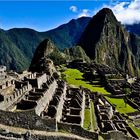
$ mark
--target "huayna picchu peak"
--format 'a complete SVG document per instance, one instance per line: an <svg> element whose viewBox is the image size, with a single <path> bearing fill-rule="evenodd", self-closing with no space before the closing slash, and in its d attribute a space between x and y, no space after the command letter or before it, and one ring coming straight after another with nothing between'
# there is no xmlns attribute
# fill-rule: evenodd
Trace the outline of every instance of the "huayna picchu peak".
<svg viewBox="0 0 140 140"><path fill-rule="evenodd" d="M122 26L120 22L118 22L113 13L110 9L106 8L105 8L100 11L94 16L93 17L87 26L80 39L78 43L78 45L82 47L85 51L88 56L93 60L98 63L104 64L121 69L122 69L132 75L139 75L139 51L137 51L137 55L135 55L134 51L132 51L134 47L139 49L140 45L140 44L132 42L132 35ZM139 42L139 38L137 36L137 42ZM135 35L133 35L133 38L136 38Z"/></svg>

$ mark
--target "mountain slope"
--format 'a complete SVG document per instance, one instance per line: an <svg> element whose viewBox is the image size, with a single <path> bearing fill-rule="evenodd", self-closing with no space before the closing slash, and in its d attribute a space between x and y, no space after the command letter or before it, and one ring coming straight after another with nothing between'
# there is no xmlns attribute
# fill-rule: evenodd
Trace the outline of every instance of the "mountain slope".
<svg viewBox="0 0 140 140"><path fill-rule="evenodd" d="M1 56L0 65L6 65L8 69L10 69L18 71L28 68L31 61L36 48L39 44L41 42L45 39L48 38L52 40L54 42L55 46L61 50L72 47L79 39L81 34L88 23L90 19L91 18L85 17L74 20L74 19L70 21L70 22L52 30L45 32L38 32L34 30L30 29L22 28L17 28L11 29L7 31L1 30L0 35L0 44L4 44L2 45L0 45L0 49L4 52L6 57ZM13 55L9 54L12 46L14 46L13 51L17 54L18 54L15 59L14 55L15 57L14 53L12 53ZM7 45L7 41L8 39L8 43ZM7 47L2 47L5 46Z"/></svg>
<svg viewBox="0 0 140 140"><path fill-rule="evenodd" d="M41 38L40 33L34 30L30 29L26 29L26 28L21 29L13 28L15 29L11 29L7 31L5 31L5 32L10 40L10 41L14 43L17 48L19 48L22 53L26 56L28 60L31 60L32 57L36 48L38 45L45 37L43 38Z"/></svg>
<svg viewBox="0 0 140 140"><path fill-rule="evenodd" d="M90 59L86 54L82 47L78 46L75 46L71 48L66 48L64 51L65 57L66 55L66 60L72 61L71 60L81 59L87 62L90 62Z"/></svg>
<svg viewBox="0 0 140 140"><path fill-rule="evenodd" d="M80 39L78 43L78 45L82 47L85 51L88 56L96 62L98 63L102 63L111 66L116 67L120 69L120 68L132 75L138 74L139 72L139 62L138 64L139 59L138 56L140 55L138 51L136 57L133 50L135 49L132 37L132 35L128 32L126 30L117 20L113 13L110 9L106 8L100 10L92 19L87 26ZM133 35L137 41L138 42L139 42L139 38L138 37L136 38L134 34ZM135 44L137 48L140 48L139 43Z"/></svg>
<svg viewBox="0 0 140 140"><path fill-rule="evenodd" d="M90 22L91 18L89 17L84 17L73 20L74 19L67 23L60 26L59 27L49 31L45 32L38 32L34 30L30 29L22 28L16 28L8 30L9 31L0 30L1 31L0 36L0 43L4 45L2 46L0 44L0 48L3 53L4 51L6 57L4 57L1 55L0 65L5 65L9 68L8 69L16 70L17 71L24 70L29 67L29 65L31 61L36 48L39 44L41 42L45 39L48 38L52 40L54 42L55 46L61 50L63 50L66 48L70 48L76 45L87 25ZM139 26L137 25L127 26L126 24L126 28L131 32L133 32L139 34ZM11 50L12 45L13 46L15 47L13 48L15 53L15 54L19 54L21 55L17 55L15 59L14 55L14 53L10 54L9 54ZM6 39L7 41L8 39L8 45L7 43ZM6 46L7 47L2 47L4 46ZM95 37L97 37L96 34Z"/></svg>
<svg viewBox="0 0 140 140"><path fill-rule="evenodd" d="M76 19L72 19L69 23L62 25L55 29L42 33L43 36L47 36L49 38L54 42L55 46L59 48L61 50L65 49L66 48L70 48L74 46L80 38L81 35L84 30L89 22L91 18L89 17L81 17L83 18Z"/></svg>
<svg viewBox="0 0 140 140"><path fill-rule="evenodd" d="M44 41L40 43L36 50L30 66L29 71L36 72L47 72L47 74L49 70L48 69L48 65L52 65L52 63L49 59L49 55L54 52L56 48L55 47L53 43L48 39L45 39Z"/></svg>
<svg viewBox="0 0 140 140"><path fill-rule="evenodd" d="M21 71L22 71L24 67L24 69L28 68L29 64L29 62L27 58L21 53L20 49L17 48L14 43L12 43L3 30L0 30L0 65L6 65L8 69L11 69Z"/></svg>
<svg viewBox="0 0 140 140"><path fill-rule="evenodd" d="M138 35L139 37L140 35L140 22L139 24L125 25L125 28L129 31Z"/></svg>
<svg viewBox="0 0 140 140"><path fill-rule="evenodd" d="M81 59L89 62L90 61L89 57L85 54L84 50L79 46L76 46L72 48L66 48L64 52L65 53L60 52L58 49L50 39L46 39L40 43L36 50L30 66L29 70L33 72L40 72L45 71L45 72L49 69L47 68L48 66L48 62L51 60L53 60L53 62L55 65L59 65L63 64L67 61L69 60L70 61L76 59Z"/></svg>

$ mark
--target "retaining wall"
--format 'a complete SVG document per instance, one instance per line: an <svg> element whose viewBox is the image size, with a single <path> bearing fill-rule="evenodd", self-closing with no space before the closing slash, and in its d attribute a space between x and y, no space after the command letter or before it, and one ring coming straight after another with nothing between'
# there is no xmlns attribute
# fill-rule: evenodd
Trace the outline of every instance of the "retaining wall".
<svg viewBox="0 0 140 140"><path fill-rule="evenodd" d="M98 140L98 134L94 132L88 131L82 128L81 126L72 124L60 123L58 123L58 131L60 129L61 131L61 129L67 132L72 133L76 135L78 135L85 138L96 140Z"/></svg>
<svg viewBox="0 0 140 140"><path fill-rule="evenodd" d="M49 131L50 130L54 130L56 129L56 125L55 120L47 118L43 119L40 117L36 115L35 110L26 111L22 112L12 112L4 111L0 110L0 123L6 125L18 127L20 127L28 129L45 130Z"/></svg>

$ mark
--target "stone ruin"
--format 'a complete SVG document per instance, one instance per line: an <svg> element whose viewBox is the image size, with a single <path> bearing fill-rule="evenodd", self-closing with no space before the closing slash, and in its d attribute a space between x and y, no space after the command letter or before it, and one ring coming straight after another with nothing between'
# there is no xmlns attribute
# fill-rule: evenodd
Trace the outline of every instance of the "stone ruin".
<svg viewBox="0 0 140 140"><path fill-rule="evenodd" d="M84 95L84 91L78 89L72 88L68 89L67 88L66 97L66 98L64 102L64 105L62 113L62 117L61 121L65 123L76 124L82 126L83 126L83 115L85 103Z"/></svg>
<svg viewBox="0 0 140 140"><path fill-rule="evenodd" d="M97 94L98 98L96 98L94 102L95 112L97 118L98 126L101 132L101 133L105 134L103 133L110 133L111 131L118 132L118 131L123 133L125 135L133 137L138 138L131 128L129 126L126 121L121 115L120 113L115 111L115 109L104 97L100 95L99 97Z"/></svg>
<svg viewBox="0 0 140 140"><path fill-rule="evenodd" d="M0 87L0 123L5 125L26 128L31 130L33 129L49 131L56 131L58 128L57 123L62 123L71 125L75 124L81 127L83 126L84 112L85 101L84 92L82 89L74 88L69 87L64 81L59 79L55 79L52 74L41 73L31 72L26 71L20 74L15 73L5 74L6 76L2 81Z"/></svg>
<svg viewBox="0 0 140 140"><path fill-rule="evenodd" d="M25 129L32 130L52 131L54 132L59 130L57 129L63 129L71 133L81 136L85 138L94 139L98 139L98 132L92 132L88 131L83 128L84 118L84 113L85 107L89 105L90 100L95 100L94 104L95 106L95 111L99 128L101 133L110 135L110 131L121 132L125 135L130 135L135 137L132 130L123 119L120 114L115 112L114 108L103 98L98 98L98 94L94 97L90 96L90 91L82 88L73 88L68 86L66 82L60 79L55 79L55 77L51 74L32 72L26 71L20 74L14 73L9 74L5 72L7 76L1 81L0 86L0 124L9 126L25 128ZM11 134L15 137L23 138L25 136L20 136L15 134ZM0 137L4 135L0 131ZM7 139L7 134L3 136Z"/></svg>
<svg viewBox="0 0 140 140"><path fill-rule="evenodd" d="M6 75L6 66L0 66L0 80L1 80L5 79Z"/></svg>

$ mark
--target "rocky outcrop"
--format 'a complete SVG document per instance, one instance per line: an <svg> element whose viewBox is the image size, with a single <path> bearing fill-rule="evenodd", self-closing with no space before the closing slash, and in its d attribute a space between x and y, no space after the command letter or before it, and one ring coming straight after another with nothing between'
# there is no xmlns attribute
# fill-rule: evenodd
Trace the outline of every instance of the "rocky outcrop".
<svg viewBox="0 0 140 140"><path fill-rule="evenodd" d="M66 55L67 60L71 61L72 60L81 59L87 62L90 62L90 59L86 54L82 47L78 46L76 46L71 48L67 48L64 50L64 54Z"/></svg>
<svg viewBox="0 0 140 140"><path fill-rule="evenodd" d="M88 56L93 60L98 63L104 64L121 69L122 69L132 75L138 75L139 73L139 61L138 59L139 53L136 57L133 50L140 47L138 44L134 47L132 36L129 32L127 32L120 22L119 23L111 10L107 8L104 8L95 15L91 20L87 26L80 39L78 43L78 45L82 47L85 51ZM137 41L140 41L140 38L137 38ZM133 35L133 38L135 38L135 35Z"/></svg>
<svg viewBox="0 0 140 140"><path fill-rule="evenodd" d="M40 43L40 44L37 48L33 58L30 66L29 71L36 72L40 72L38 73L45 72L51 74L55 71L55 68L53 64L52 60L49 59L49 55L54 52L55 48L53 44L50 40L46 39L44 41Z"/></svg>
<svg viewBox="0 0 140 140"><path fill-rule="evenodd" d="M69 61L77 59L81 59L85 61L90 62L90 58L86 55L85 51L79 46L73 47L74 48L65 49L65 51L63 52L59 51L52 42L51 40L47 39L44 40L44 41L40 43L40 44L37 48L31 63L29 70L33 72L46 72L50 71L51 74L53 70L54 72L54 67L53 62L56 65L64 64L67 60Z"/></svg>

